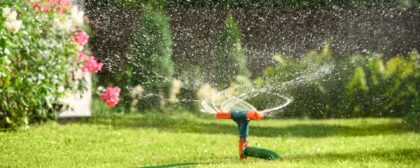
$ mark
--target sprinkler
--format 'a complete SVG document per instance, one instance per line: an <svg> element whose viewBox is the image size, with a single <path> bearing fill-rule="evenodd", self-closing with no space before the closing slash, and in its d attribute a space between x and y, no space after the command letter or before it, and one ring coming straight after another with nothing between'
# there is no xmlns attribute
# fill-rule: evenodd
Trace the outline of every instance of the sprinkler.
<svg viewBox="0 0 420 168"><path fill-rule="evenodd" d="M235 121L237 123L239 132L239 156L240 160L242 160L248 157L253 157L265 159L270 160L278 160L282 158L276 153L272 151L265 149L253 147L248 147L247 136L248 136L249 128L249 124L250 120L260 120L264 117L263 113L262 113L255 111L250 111L238 109L234 109L227 112L225 112L221 111L216 113L216 118L219 119L231 119Z"/></svg>

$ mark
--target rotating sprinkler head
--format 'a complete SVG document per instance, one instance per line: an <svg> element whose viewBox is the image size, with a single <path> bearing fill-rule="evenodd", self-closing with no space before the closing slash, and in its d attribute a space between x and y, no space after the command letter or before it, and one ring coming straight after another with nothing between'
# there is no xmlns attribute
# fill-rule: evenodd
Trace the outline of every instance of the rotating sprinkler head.
<svg viewBox="0 0 420 168"><path fill-rule="evenodd" d="M265 149L258 148L252 147L248 147L247 136L248 136L249 128L249 124L250 120L260 120L264 117L263 113L262 113L255 111L250 111L238 109L234 109L226 112L221 111L216 113L216 118L219 119L230 119L234 120L237 124L238 125L239 137L239 156L240 160L242 160L249 156L250 157L255 157L270 160L277 160L281 159L279 155L276 153L272 151Z"/></svg>

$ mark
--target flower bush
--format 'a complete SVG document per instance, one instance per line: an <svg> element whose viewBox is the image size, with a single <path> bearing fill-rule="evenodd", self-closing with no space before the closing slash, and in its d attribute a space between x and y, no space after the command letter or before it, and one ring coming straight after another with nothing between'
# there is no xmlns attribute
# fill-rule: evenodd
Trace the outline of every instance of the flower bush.
<svg viewBox="0 0 420 168"><path fill-rule="evenodd" d="M1 15L0 16L0 96L1 100L0 109L0 127L10 128L14 128L49 119L56 119L59 111L63 106L58 100L69 92L80 91L84 90L84 78L74 74L78 71L97 72L101 69L102 64L97 62L93 56L86 57L87 54L86 45L90 36L85 32L85 23L86 19L83 12L69 0L8 0L0 2ZM115 106L118 101L113 101L112 105Z"/></svg>
<svg viewBox="0 0 420 168"><path fill-rule="evenodd" d="M102 67L103 65L102 63L98 63L95 58L96 57L91 56L85 60L82 70L86 72L93 72L97 73Z"/></svg>
<svg viewBox="0 0 420 168"><path fill-rule="evenodd" d="M120 92L121 89L117 87L113 87L109 86L110 87L107 87L105 91L100 95L100 99L106 101L106 103L107 105L112 107L118 104L119 100L119 96Z"/></svg>

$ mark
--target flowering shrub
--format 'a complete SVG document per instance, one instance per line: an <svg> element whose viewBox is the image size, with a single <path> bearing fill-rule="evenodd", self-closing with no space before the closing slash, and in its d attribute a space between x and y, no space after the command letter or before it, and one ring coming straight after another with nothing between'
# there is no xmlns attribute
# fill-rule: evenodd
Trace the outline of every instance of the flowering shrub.
<svg viewBox="0 0 420 168"><path fill-rule="evenodd" d="M102 63L98 63L95 58L96 57L90 56L91 57L87 58L82 69L83 71L88 72L93 72L97 73L102 67L103 65Z"/></svg>
<svg viewBox="0 0 420 168"><path fill-rule="evenodd" d="M81 46L83 46L88 42L89 36L90 35L88 35L84 32L80 31L76 33L75 33L73 37L73 40Z"/></svg>
<svg viewBox="0 0 420 168"><path fill-rule="evenodd" d="M84 89L84 79L74 73L81 69L86 72L98 72L101 68L103 64L97 62L93 56L86 57L87 52L85 48L89 38L88 34L84 32L84 23L86 20L82 11L69 0L5 0L0 2L1 15L0 20L0 127L15 127L27 125L31 123L56 118L60 109L64 105L60 105L59 98L65 96L65 93L71 91L80 91ZM114 106L119 102L115 100L115 93L112 102L106 104Z"/></svg>
<svg viewBox="0 0 420 168"><path fill-rule="evenodd" d="M105 91L100 95L100 99L106 101L106 103L107 105L112 107L118 104L119 100L120 88L116 87L107 87Z"/></svg>

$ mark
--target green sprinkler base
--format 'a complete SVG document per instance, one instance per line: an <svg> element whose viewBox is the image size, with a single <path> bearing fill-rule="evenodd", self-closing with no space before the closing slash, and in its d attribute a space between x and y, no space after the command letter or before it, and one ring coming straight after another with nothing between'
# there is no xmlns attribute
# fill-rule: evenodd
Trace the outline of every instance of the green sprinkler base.
<svg viewBox="0 0 420 168"><path fill-rule="evenodd" d="M242 155L243 154L245 156L251 157L264 159L269 160L281 160L281 156L276 153L273 151L261 148L251 147L246 147L243 151Z"/></svg>

